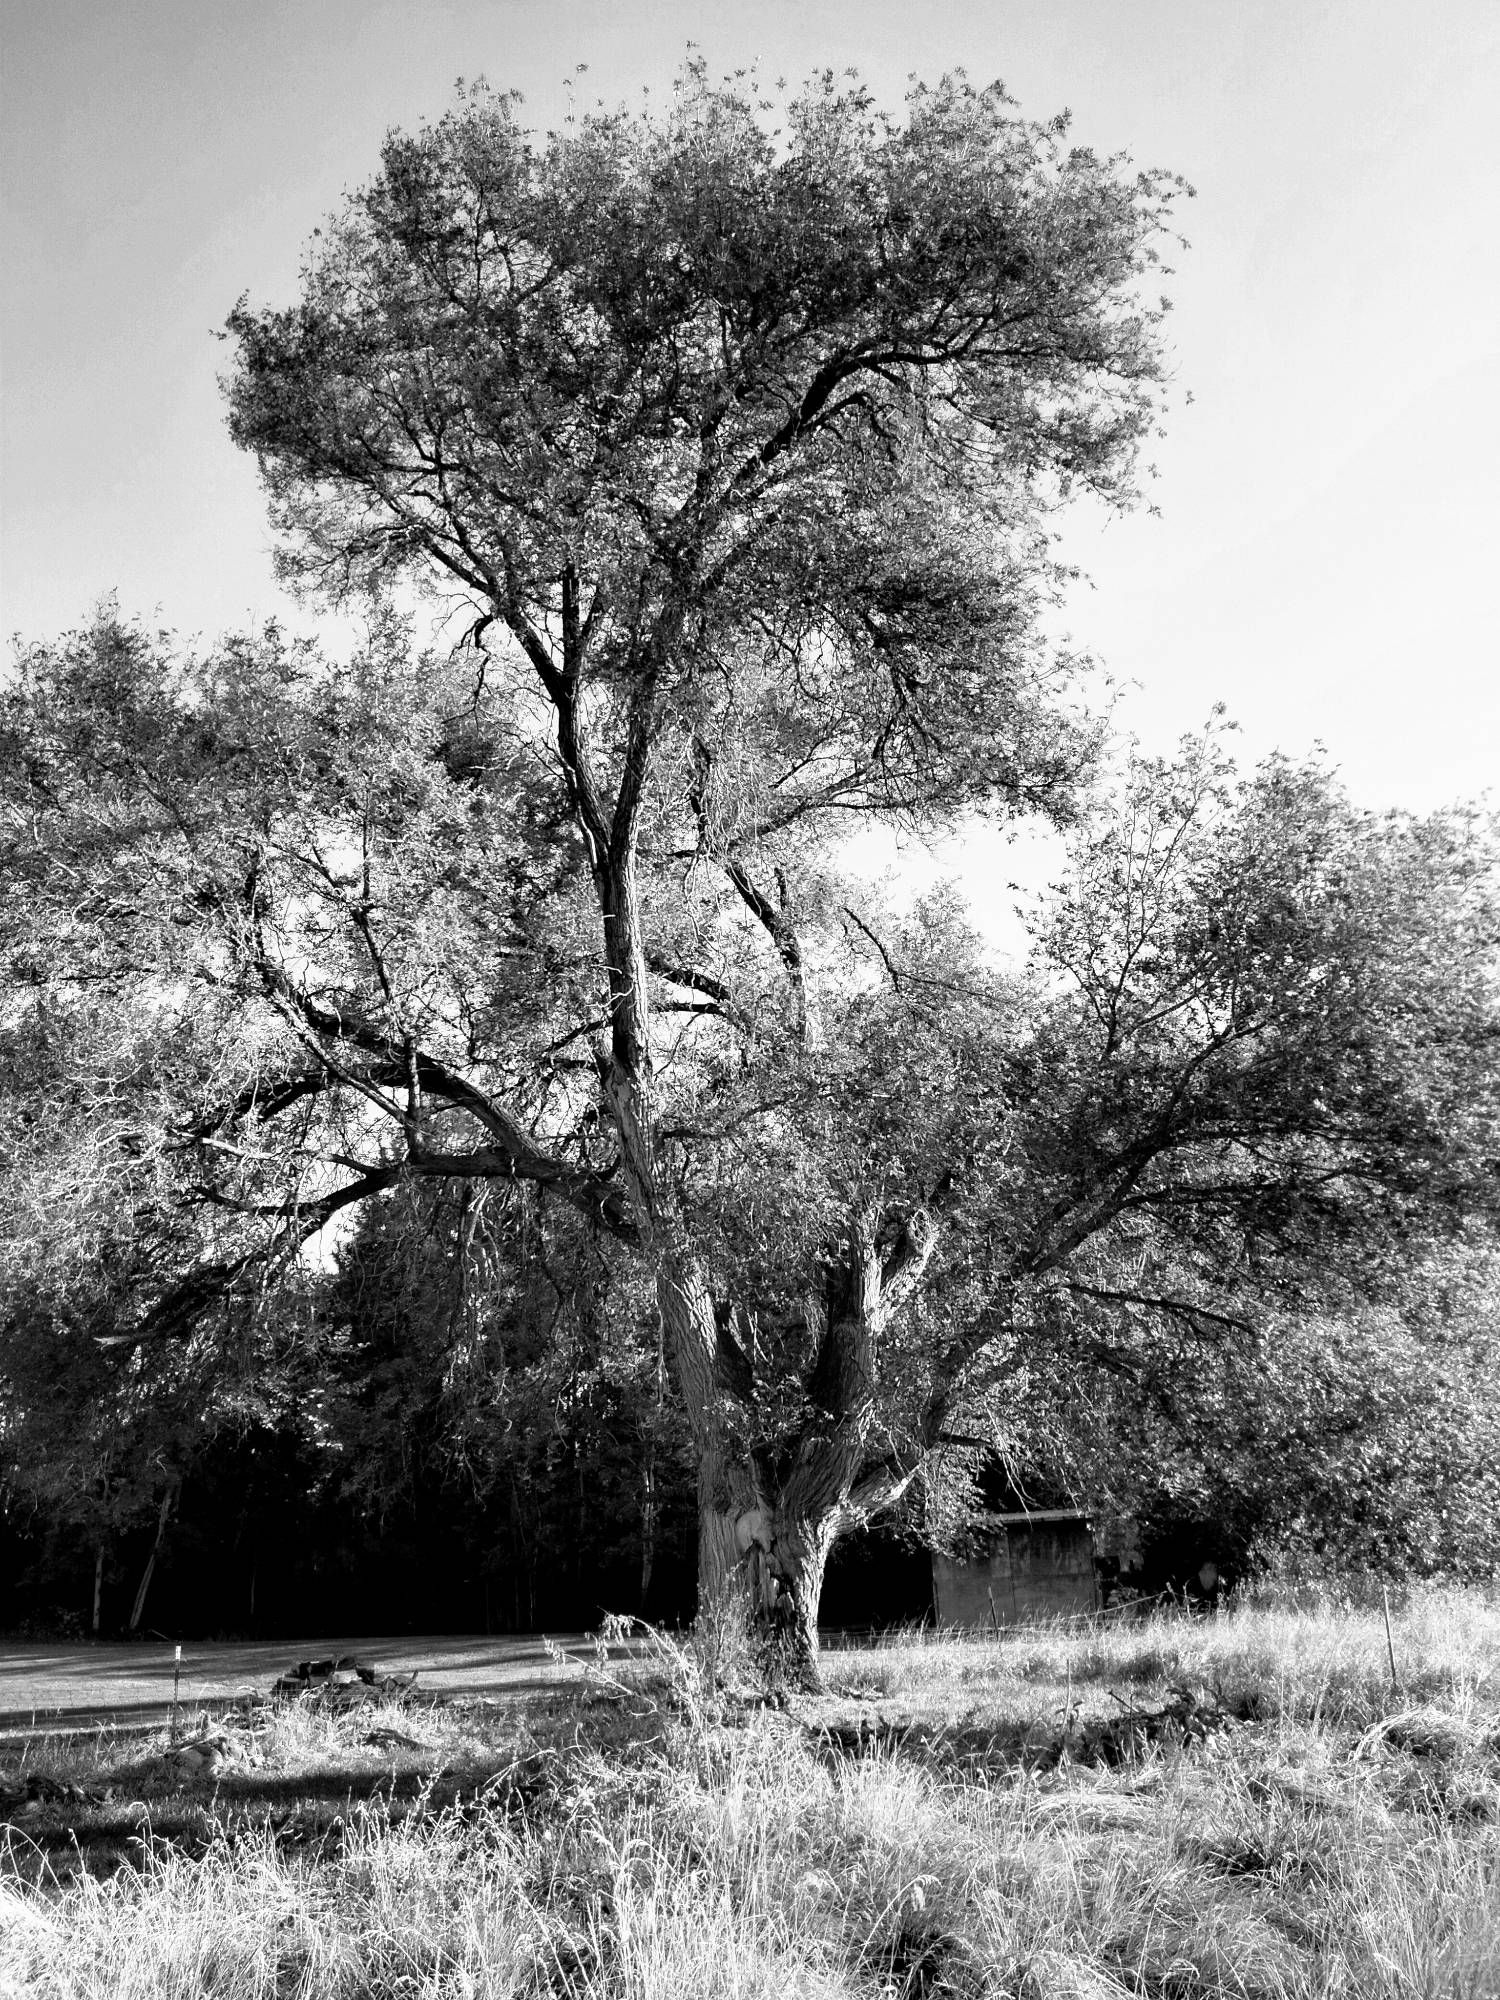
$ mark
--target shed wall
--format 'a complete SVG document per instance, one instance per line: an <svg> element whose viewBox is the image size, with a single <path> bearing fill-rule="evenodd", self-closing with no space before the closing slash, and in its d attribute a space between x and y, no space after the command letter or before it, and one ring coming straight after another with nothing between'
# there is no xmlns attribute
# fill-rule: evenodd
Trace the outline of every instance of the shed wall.
<svg viewBox="0 0 1500 2000"><path fill-rule="evenodd" d="M989 1540L987 1557L961 1560L935 1555L933 1564L937 1617L940 1626L1009 1625L1029 1619L1064 1616L1094 1609L1096 1597L1092 1536L1087 1522L1079 1520L997 1528Z"/></svg>

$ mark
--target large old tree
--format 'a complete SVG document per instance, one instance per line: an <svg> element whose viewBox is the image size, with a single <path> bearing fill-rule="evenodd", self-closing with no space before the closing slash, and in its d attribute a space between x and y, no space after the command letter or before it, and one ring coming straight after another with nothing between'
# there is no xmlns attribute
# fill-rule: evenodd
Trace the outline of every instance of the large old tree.
<svg viewBox="0 0 1500 2000"><path fill-rule="evenodd" d="M7 733L8 857L30 890L11 950L39 995L137 983L172 1038L175 1122L149 1107L131 1144L191 1163L204 1245L189 1269L144 1258L142 1333L182 1332L344 1211L413 1178L508 1186L566 1206L649 1275L698 1458L703 1601L743 1581L810 1672L821 1574L834 1537L897 1498L935 1444L981 1431L1061 1317L1152 1312L1196 1339L1241 1326L1247 1292L1284 1299L1313 1271L1461 1211L1489 1146L1492 924L1479 833L1467 821L1367 822L1316 767L1236 780L1207 744L1133 774L1111 812L1079 829L1072 886L1039 927L1037 969L1003 980L942 902L894 915L839 868L848 833L876 821L920 835L1027 810L1074 821L1096 745L1037 626L1053 591L1049 511L1078 488L1124 503L1159 382L1158 312L1140 299L1174 191L1017 119L1002 95L951 83L912 95L903 123L819 82L767 134L763 110L691 72L664 116L596 116L533 148L508 102L473 92L437 127L387 143L380 174L316 240L296 307L233 315L232 426L261 462L291 575L336 601L411 583L453 595L467 636L446 661L415 659L388 611L342 673L270 634L185 662L115 621L28 656Z"/></svg>
<svg viewBox="0 0 1500 2000"><path fill-rule="evenodd" d="M703 1463L703 1583L714 1589L752 1542L773 1551L798 1599L814 1600L828 1529L858 1490L870 1447L873 1352L884 1324L916 1287L934 1240L922 1203L896 1215L855 1189L823 1272L811 1370L826 1412L788 1462L784 1498L727 1432L723 1397L751 1360L726 1301L683 1213L659 1085L664 997L732 1013L713 962L735 912L757 922L788 990L756 999L750 1036L815 1037L809 961L819 853L860 815L931 825L971 808L1061 807L1085 750L1034 636L1034 610L1049 586L1044 511L1072 484L1123 497L1159 370L1155 309L1138 298L1173 191L1017 119L1002 94L951 83L912 95L903 124L826 79L786 106L778 135L743 93L689 73L665 117L595 115L534 151L507 102L477 92L434 129L387 143L380 176L336 218L310 258L298 307L234 315L233 432L260 457L291 571L334 595L414 571L465 593L556 787L554 856L587 867L597 923L598 1106L619 1148L613 1214L648 1256ZM517 1171L567 1171L517 1149Z"/></svg>

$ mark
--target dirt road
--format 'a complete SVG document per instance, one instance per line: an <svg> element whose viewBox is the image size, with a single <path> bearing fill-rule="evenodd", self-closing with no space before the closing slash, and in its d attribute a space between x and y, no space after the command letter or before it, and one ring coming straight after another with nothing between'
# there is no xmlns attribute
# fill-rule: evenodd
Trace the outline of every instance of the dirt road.
<svg viewBox="0 0 1500 2000"><path fill-rule="evenodd" d="M179 1698L186 1711L250 1693L266 1693L277 1676L298 1661L352 1655L386 1673L418 1672L421 1691L472 1696L519 1697L562 1685L571 1674L551 1660L539 1636L492 1638L336 1638L244 1644L182 1644ZM79 1645L11 1644L0 1647L0 1739L110 1722L121 1727L155 1725L168 1718L173 1692L173 1645L151 1641L132 1645ZM559 1641L569 1652L591 1652L592 1640L568 1634Z"/></svg>

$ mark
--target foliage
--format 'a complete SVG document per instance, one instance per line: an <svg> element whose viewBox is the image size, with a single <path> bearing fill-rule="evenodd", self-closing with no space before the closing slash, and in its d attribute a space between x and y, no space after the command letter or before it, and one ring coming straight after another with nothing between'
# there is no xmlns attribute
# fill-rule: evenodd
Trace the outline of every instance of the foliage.
<svg viewBox="0 0 1500 2000"><path fill-rule="evenodd" d="M196 1340L146 1351L133 1345L140 1287L155 1270L179 1271L198 1255L201 1240L171 1162L141 1142L171 1091L176 1035L171 1020L134 1017L86 982L81 991L37 993L33 1007L13 1007L0 1035L0 1137L7 1168L0 1186L0 1503L13 1530L45 1546L49 1605L65 1587L69 1548L76 1545L102 1583L122 1537L158 1515L236 1394L221 1353ZM22 904L1 920L14 938L34 917ZM88 1621L87 1593L81 1588L66 1615Z"/></svg>
<svg viewBox="0 0 1500 2000"><path fill-rule="evenodd" d="M440 1509L479 1543L505 1617L524 1630L545 1622L595 1625L604 1610L680 1610L691 1479L680 1413L667 1399L659 1334L638 1286L619 1291L595 1244L562 1215L498 1188L460 1184L456 1201L444 1187L404 1191L370 1212L342 1250L319 1316L324 1347L306 1371L317 1387L330 1446L340 1457L339 1489L375 1518Z"/></svg>
<svg viewBox="0 0 1500 2000"><path fill-rule="evenodd" d="M1268 1566L1283 1575L1492 1578L1500 1568L1495 1522L1500 1496L1500 1353L1493 1334L1493 1247L1460 1241L1397 1277L1384 1303L1351 1304L1340 1314L1310 1301L1307 1310L1276 1315L1254 1341L1214 1346L1142 1334L1112 1374L1090 1369L1084 1359L1071 1385L1052 1392L1070 1437L1066 1461L1077 1484L1096 1499L1100 1525L1182 1570L1210 1553L1234 1574Z"/></svg>

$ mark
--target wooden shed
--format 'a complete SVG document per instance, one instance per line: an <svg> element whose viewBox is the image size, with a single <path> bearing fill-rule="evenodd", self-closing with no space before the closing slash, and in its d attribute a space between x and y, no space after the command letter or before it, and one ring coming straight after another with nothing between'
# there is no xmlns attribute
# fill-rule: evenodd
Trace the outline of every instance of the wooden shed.
<svg viewBox="0 0 1500 2000"><path fill-rule="evenodd" d="M975 1552L967 1557L933 1556L933 1579L937 1622L940 1627L1006 1626L1030 1619L1068 1616L1097 1608L1093 1537L1087 1515L1071 1508L987 1513L976 1525Z"/></svg>

